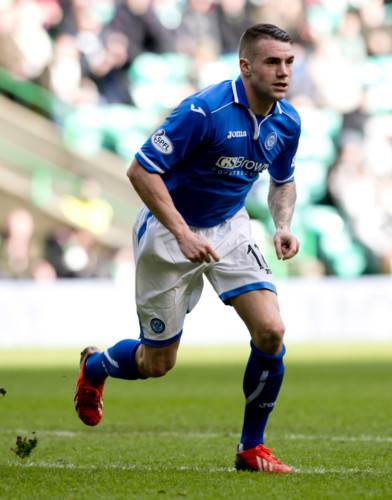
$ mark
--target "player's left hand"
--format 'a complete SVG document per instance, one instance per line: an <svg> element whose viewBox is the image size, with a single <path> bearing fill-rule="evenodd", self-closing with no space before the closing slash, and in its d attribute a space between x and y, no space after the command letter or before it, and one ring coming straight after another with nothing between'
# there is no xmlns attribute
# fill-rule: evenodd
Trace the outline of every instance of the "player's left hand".
<svg viewBox="0 0 392 500"><path fill-rule="evenodd" d="M289 230L279 229L281 230L277 230L273 240L276 252L277 258L280 260L287 260L293 257L297 254L299 250L300 244L298 240L295 236L291 234Z"/></svg>

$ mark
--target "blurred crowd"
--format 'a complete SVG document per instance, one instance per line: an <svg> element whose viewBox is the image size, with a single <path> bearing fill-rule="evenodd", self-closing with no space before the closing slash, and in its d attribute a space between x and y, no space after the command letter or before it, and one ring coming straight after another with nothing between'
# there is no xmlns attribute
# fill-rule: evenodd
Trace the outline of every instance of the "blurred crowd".
<svg viewBox="0 0 392 500"><path fill-rule="evenodd" d="M55 280L59 278L79 278L84 279L91 278L112 279L120 283L124 282L129 284L133 274L133 256L131 248L109 248L98 244L94 233L89 226L74 226L66 224L59 225L43 237L38 237L36 233L36 223L32 214L28 208L20 206L12 209L8 212L6 223L0 236L0 279L33 279L38 282L46 282Z"/></svg>
<svg viewBox="0 0 392 500"><path fill-rule="evenodd" d="M246 27L257 22L273 23L286 30L294 40L295 58L294 76L288 98L297 108L303 120L303 132L297 163L299 191L297 223L307 241L303 252L308 263L314 257L319 264L317 273L349 275L392 272L392 70L392 0L0 0L0 64L17 79L29 80L51 91L58 101L69 106L66 111L54 101L51 117L63 131L65 146L76 148L108 147L129 159L154 127L181 99L206 85L238 74L237 49L240 36ZM41 276L78 276L78 272L65 274L57 267L48 249L56 238L51 234L52 242L48 239L45 257L35 271L25 271L33 277L39 268ZM264 222L266 186L261 183L252 192L251 214ZM8 253L13 247L11 226L3 228L2 253ZM71 235L75 239L88 239L85 228L80 228ZM101 276L104 265L87 274L91 276Z"/></svg>

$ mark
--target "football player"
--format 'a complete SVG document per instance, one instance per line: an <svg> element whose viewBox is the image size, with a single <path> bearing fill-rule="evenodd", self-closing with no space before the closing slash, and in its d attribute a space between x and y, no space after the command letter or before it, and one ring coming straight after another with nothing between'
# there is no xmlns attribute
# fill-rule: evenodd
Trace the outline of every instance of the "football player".
<svg viewBox="0 0 392 500"><path fill-rule="evenodd" d="M102 415L102 392L107 376L131 380L165 375L175 364L185 316L198 303L205 275L223 302L233 307L248 328L251 340L251 350L243 381L245 409L242 433L235 460L237 469L259 470L269 473L289 473L292 469L274 457L271 450L264 446L264 431L269 416L275 405L284 375L284 324L280 314L273 276L252 234L244 199L261 173L270 177L268 205L276 230L273 240L278 259L291 259L299 251L299 242L289 229L297 196L294 175L296 154L300 133L300 116L285 98L292 77L294 57L291 37L278 27L268 24L258 24L248 28L242 35L239 46L239 78L210 86L186 98L152 134L135 156L127 172L130 181L144 203L134 226L133 241L136 266L136 298L140 329L140 340L125 339L101 353L94 347L87 347L81 354L81 368L75 391L75 406L81 420L88 425L98 425Z"/></svg>

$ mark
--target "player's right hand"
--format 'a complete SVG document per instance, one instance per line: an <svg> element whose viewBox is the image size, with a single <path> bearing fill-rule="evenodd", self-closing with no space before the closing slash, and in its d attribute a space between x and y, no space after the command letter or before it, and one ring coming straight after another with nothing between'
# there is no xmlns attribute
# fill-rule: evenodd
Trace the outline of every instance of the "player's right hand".
<svg viewBox="0 0 392 500"><path fill-rule="evenodd" d="M191 231L185 235L187 236L177 240L179 247L181 251L187 259L194 263L211 262L211 257L216 261L220 261L220 258L208 241L204 236L197 234Z"/></svg>

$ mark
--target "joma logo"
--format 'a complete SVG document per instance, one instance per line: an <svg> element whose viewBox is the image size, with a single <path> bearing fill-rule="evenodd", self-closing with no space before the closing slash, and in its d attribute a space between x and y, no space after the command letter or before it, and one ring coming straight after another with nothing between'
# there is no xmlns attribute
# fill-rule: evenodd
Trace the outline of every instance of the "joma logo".
<svg viewBox="0 0 392 500"><path fill-rule="evenodd" d="M242 137L246 137L247 135L246 131L229 131L227 137L227 139Z"/></svg>

